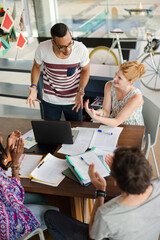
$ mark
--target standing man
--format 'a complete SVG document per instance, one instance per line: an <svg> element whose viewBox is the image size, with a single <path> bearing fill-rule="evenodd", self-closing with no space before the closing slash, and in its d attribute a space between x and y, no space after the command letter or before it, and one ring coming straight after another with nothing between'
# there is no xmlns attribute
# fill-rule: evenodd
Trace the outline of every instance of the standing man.
<svg viewBox="0 0 160 240"><path fill-rule="evenodd" d="M51 33L52 39L41 43L38 47L35 54L35 58L31 74L31 86L29 87L30 93L27 100L27 104L29 103L30 107L35 106L35 101L41 102L37 98L37 86L40 75L41 70L41 66L43 63L43 98L42 102L45 120L60 120L62 112L63 111L66 120L71 121L82 121L83 98L84 94L84 90L88 82L89 78L89 54L87 49L82 43L72 40L72 36L68 28L65 24L61 23L56 23L51 29Z"/></svg>

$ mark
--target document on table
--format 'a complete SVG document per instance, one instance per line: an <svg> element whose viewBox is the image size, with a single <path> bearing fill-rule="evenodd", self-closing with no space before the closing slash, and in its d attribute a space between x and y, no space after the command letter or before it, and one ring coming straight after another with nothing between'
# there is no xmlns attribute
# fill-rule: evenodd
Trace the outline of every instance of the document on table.
<svg viewBox="0 0 160 240"><path fill-rule="evenodd" d="M96 154L94 150L96 149L94 148L93 147L90 151L76 155L72 156L67 156L66 154L67 162L69 167L78 179L81 184L84 185L88 184L90 182L90 178L88 174L88 169L90 164L94 163L95 167L95 171L98 171L102 177L106 177L110 175L110 169L106 166L104 165L100 159Z"/></svg>
<svg viewBox="0 0 160 240"><path fill-rule="evenodd" d="M119 136L123 129L122 127L114 127L114 128L103 125L101 125L98 130L95 130L89 147L92 148L93 146L104 150L107 150L108 148L112 148L116 147L118 140Z"/></svg>
<svg viewBox="0 0 160 240"><path fill-rule="evenodd" d="M90 144L95 128L91 128L77 127L76 130L79 130L78 136L73 144L63 144L61 148L60 148L58 152L64 154L70 155L74 155L79 154L85 152L88 148Z"/></svg>
<svg viewBox="0 0 160 240"><path fill-rule="evenodd" d="M52 154L48 153L38 165L35 169L31 172L29 177L35 181L44 184L54 186L58 186L65 176L61 173L68 167L66 162L64 159L60 159L53 156Z"/></svg>
<svg viewBox="0 0 160 240"><path fill-rule="evenodd" d="M113 154L115 149L117 149L115 147L113 148L109 148L105 150L103 150L99 148L95 148L95 152L104 164L108 169L109 167L108 165L105 161L105 157L109 154Z"/></svg>
<svg viewBox="0 0 160 240"><path fill-rule="evenodd" d="M38 143L35 141L35 139L34 135L33 130L31 130L29 131L22 136L24 143L24 147L28 149L29 149Z"/></svg>
<svg viewBox="0 0 160 240"><path fill-rule="evenodd" d="M23 178L29 178L29 174L34 170L42 158L42 155L34 155L22 154L19 160L20 166L20 175L21 173L20 177ZM9 176L12 176L11 168L9 168L7 172L6 170L6 174Z"/></svg>

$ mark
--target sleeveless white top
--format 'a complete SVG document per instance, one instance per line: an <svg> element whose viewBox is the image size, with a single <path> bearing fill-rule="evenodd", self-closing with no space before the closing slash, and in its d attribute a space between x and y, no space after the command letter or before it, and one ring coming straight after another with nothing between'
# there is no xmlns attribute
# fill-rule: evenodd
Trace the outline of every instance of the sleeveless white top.
<svg viewBox="0 0 160 240"><path fill-rule="evenodd" d="M114 83L113 85L113 80L111 84L111 88L112 106L112 111L109 117L111 118L115 118L122 109L123 109L127 102L133 95L138 94L142 94L140 90L136 88L130 91L122 100L118 101L117 98ZM143 104L137 108L127 120L123 122L123 124L130 125L144 125L144 122L142 112Z"/></svg>

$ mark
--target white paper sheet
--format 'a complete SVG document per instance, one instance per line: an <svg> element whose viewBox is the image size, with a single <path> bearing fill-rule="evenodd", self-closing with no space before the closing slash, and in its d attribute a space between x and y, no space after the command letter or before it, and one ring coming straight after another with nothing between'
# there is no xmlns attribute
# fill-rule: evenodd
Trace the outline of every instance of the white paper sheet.
<svg viewBox="0 0 160 240"><path fill-rule="evenodd" d="M90 164L94 163L95 165L95 171L97 171L101 174L100 175L104 177L109 176L110 172L110 170L104 166L104 165L98 157L95 152L91 150L91 151L86 152L82 154L74 156L68 156L67 159L72 166L74 166L74 168L77 173L82 180L90 179L88 173L88 169Z"/></svg>
<svg viewBox="0 0 160 240"><path fill-rule="evenodd" d="M25 178L30 178L28 177L31 172L35 169L42 157L42 155L34 155L22 154L19 160L20 166L20 175L21 173L20 177ZM7 172L6 172L8 176L11 176L12 175L11 170L11 168L9 168Z"/></svg>
<svg viewBox="0 0 160 240"><path fill-rule="evenodd" d="M24 141L24 147L28 149L29 149L38 143L35 141L35 139L34 135L33 130L31 130L29 131L22 136L22 137Z"/></svg>
<svg viewBox="0 0 160 240"><path fill-rule="evenodd" d="M53 156L52 154L48 153L46 156L39 164L31 173L30 176L35 180L44 184L50 185L53 186L58 186L65 176L62 173L63 169L64 170L68 167L66 162L64 159L60 159Z"/></svg>
<svg viewBox="0 0 160 240"><path fill-rule="evenodd" d="M105 161L105 157L109 154L113 154L113 153L116 148L109 148L111 149L108 148L107 150L103 150L99 148L95 148L94 152L95 150L95 152L104 164L108 169L110 167L108 165Z"/></svg>
<svg viewBox="0 0 160 240"><path fill-rule="evenodd" d="M78 127L75 129L79 130L78 136L77 137L74 143L75 144L63 144L61 148L60 148L58 152L63 154L70 155L74 155L79 154L85 152L88 148L90 144L95 128L88 128Z"/></svg>
<svg viewBox="0 0 160 240"><path fill-rule="evenodd" d="M89 147L92 148L92 147L96 147L101 149L106 150L109 148L115 148L117 144L119 136L123 129L122 127L114 127L114 128L103 125L101 125L98 129L102 131L100 132L97 130L94 131L93 137Z"/></svg>

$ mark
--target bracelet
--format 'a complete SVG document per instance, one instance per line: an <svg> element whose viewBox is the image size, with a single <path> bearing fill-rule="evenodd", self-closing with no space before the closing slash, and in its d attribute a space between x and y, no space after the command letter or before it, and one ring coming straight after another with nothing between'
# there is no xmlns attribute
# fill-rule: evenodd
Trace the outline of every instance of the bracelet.
<svg viewBox="0 0 160 240"><path fill-rule="evenodd" d="M101 197L107 198L106 197L107 195L105 191L100 190L96 190L95 195L96 198Z"/></svg>
<svg viewBox="0 0 160 240"><path fill-rule="evenodd" d="M20 176L22 174L18 173L16 174L12 174L12 177L15 177L16 175Z"/></svg>
<svg viewBox="0 0 160 240"><path fill-rule="evenodd" d="M37 85L35 84L31 84L30 87L31 87L35 86L37 89Z"/></svg>
<svg viewBox="0 0 160 240"><path fill-rule="evenodd" d="M11 168L15 170L19 170L20 169L20 165L18 164L16 165L12 165Z"/></svg>
<svg viewBox="0 0 160 240"><path fill-rule="evenodd" d="M20 168L16 168L18 169L12 169L12 173L15 172L19 171L17 172L19 172Z"/></svg>
<svg viewBox="0 0 160 240"><path fill-rule="evenodd" d="M84 89L83 88L79 88L78 91L79 92L84 94Z"/></svg>

